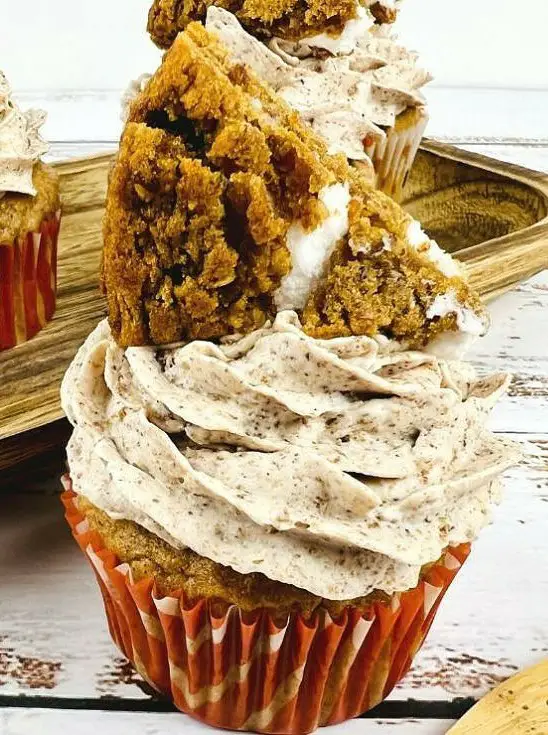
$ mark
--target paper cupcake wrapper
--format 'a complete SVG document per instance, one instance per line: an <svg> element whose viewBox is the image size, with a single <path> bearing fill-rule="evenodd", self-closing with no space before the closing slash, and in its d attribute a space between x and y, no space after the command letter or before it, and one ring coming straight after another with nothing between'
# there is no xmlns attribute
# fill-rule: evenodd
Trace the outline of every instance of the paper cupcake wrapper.
<svg viewBox="0 0 548 735"><path fill-rule="evenodd" d="M102 593L111 636L118 647L151 686L170 698L180 710L210 725L230 729L272 733L301 734L354 717L379 704L405 674L429 630L442 598L470 551L469 544L447 550L442 561L429 567L416 589L393 596L390 602L375 602L366 610L348 607L338 619L332 619L326 609L320 609L309 619L294 611L282 623L264 609L249 613L222 601L186 600L181 591L161 597L152 579L133 581L130 569L111 553L77 508L69 477L65 477L62 499L73 535L94 569Z"/></svg>
<svg viewBox="0 0 548 735"><path fill-rule="evenodd" d="M26 233L11 243L0 243L0 350L10 348L31 338L51 319L55 310L56 300L57 260L57 247L60 224L60 211L43 220L38 231Z"/></svg>
<svg viewBox="0 0 548 735"><path fill-rule="evenodd" d="M376 187L383 191L397 201L401 201L407 177L412 167L429 119L426 109L422 109L416 123L403 129L398 129L397 125L387 130L385 138L376 138L372 136L365 141L365 150L373 165L376 177Z"/></svg>

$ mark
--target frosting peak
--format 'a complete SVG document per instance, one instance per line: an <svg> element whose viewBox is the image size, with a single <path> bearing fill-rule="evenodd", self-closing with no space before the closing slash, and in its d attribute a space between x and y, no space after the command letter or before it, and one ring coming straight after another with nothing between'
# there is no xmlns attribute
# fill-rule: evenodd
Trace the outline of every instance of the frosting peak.
<svg viewBox="0 0 548 735"><path fill-rule="evenodd" d="M21 111L11 98L11 89L5 76L0 70L0 197L9 192L36 195L36 190L33 184L33 171L35 163L48 151L49 147L47 143L40 135L39 131L46 119L46 112L38 110Z"/></svg>
<svg viewBox="0 0 548 735"><path fill-rule="evenodd" d="M514 462L516 453L510 442L495 437L485 428L488 414L509 383L506 374L477 379L470 365L442 361L429 354L403 350L383 338L356 337L315 340L303 333L296 312L284 311L272 323L244 337L226 339L218 345L200 340L176 347L120 349L104 321L87 340L63 380L62 404L75 429L67 451L74 487L111 516L133 520L175 547L187 547L241 573L257 572L331 600L349 600L379 589L389 594L415 586L422 566L438 559L446 547L472 540L488 520L490 505L498 499L500 473Z"/></svg>

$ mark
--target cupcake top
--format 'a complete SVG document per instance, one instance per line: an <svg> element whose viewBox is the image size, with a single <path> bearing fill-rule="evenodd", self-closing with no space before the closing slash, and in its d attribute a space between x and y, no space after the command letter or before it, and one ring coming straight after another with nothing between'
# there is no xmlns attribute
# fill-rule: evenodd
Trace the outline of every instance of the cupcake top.
<svg viewBox="0 0 548 735"><path fill-rule="evenodd" d="M33 181L33 173L35 165L39 160L49 149L49 144L40 136L40 129L46 120L46 112L39 110L31 110L24 112L16 105L11 96L11 88L4 74L0 70L0 197L9 192L36 195L37 191Z"/></svg>
<svg viewBox="0 0 548 735"><path fill-rule="evenodd" d="M364 7L359 10L366 20L360 33L345 45L341 37L337 45L319 37L299 42L272 39L266 44L246 32L234 15L213 5L207 12L206 28L215 33L230 51L234 60L249 65L255 73L297 111L326 142L330 153L342 153L352 160L367 161L364 139L385 138L384 128L394 126L397 116L409 108L425 106L421 89L432 77L417 65L418 55L399 44L392 33L375 24L373 16Z"/></svg>
<svg viewBox="0 0 548 735"><path fill-rule="evenodd" d="M246 336L211 342L195 341L181 347L121 349L104 321L84 344L63 382L63 407L75 428L67 452L75 489L112 517L133 520L177 549L186 547L242 574L258 573L330 600L351 600L378 590L388 594L416 586L422 567L438 559L446 547L473 540L489 519L491 505L499 499L499 474L515 462L517 454L511 442L493 436L485 427L490 411L509 383L506 374L478 379L468 364L443 361L427 353L404 350L386 340L362 337L322 340L306 336L295 312L283 311L268 325Z"/></svg>
<svg viewBox="0 0 548 735"><path fill-rule="evenodd" d="M41 162L39 158L48 151L49 146L39 133L47 113L37 110L22 112L11 97L11 89L4 74L0 71L0 245L12 244L20 234L36 231L45 216L54 215L60 207L58 176L54 170Z"/></svg>
<svg viewBox="0 0 548 735"><path fill-rule="evenodd" d="M308 0L306 10L301 3L285 3L276 21L277 6L270 3L261 11L258 3L237 2L177 3L174 7L169 0L157 0L150 13L150 27L157 42L167 47L175 40L175 34L162 35L174 24L182 30L193 17L204 21L207 29L215 33L231 52L235 61L246 64L296 110L327 141L330 153L343 153L351 160L371 165L366 150L368 146L385 138L385 129L394 126L398 116L407 110L420 110L422 125L426 121L425 100L421 90L433 77L418 65L418 55L399 44L391 29L396 16L396 0L333 3L328 0Z"/></svg>

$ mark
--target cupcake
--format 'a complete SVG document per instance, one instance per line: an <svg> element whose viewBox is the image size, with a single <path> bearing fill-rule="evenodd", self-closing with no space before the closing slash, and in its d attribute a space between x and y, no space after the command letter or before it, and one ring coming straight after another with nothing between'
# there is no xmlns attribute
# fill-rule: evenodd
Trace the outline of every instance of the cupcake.
<svg viewBox="0 0 548 735"><path fill-rule="evenodd" d="M175 3L171 0L156 0L149 14L149 30L154 41L162 47L169 47L179 31L192 19L203 20L207 29L215 32L232 53L235 61L247 64L304 118L326 140L330 154L341 153L358 166L368 169L377 187L397 199L401 199L403 187L417 151L428 120L425 99L420 89L432 79L418 64L418 55L399 44L392 30L397 8L394 3L358 3L354 0L341 2L339 6L326 2L286 3L277 10L270 4L239 2Z"/></svg>
<svg viewBox="0 0 548 735"><path fill-rule="evenodd" d="M86 340L63 380L62 403L74 430L67 449L70 476L64 478L66 515L74 535L97 575L113 640L148 683L193 717L215 726L269 733L303 733L356 716L379 703L406 672L426 635L442 598L499 498L501 473L517 459L514 446L487 431L486 417L509 383L506 374L478 379L470 365L443 357L486 329L484 310L458 267L395 202L377 190L342 156L330 156L324 143L291 108L244 67L234 64L219 40L193 22L178 36L159 69L132 103L109 185L104 231L103 282L110 314Z"/></svg>
<svg viewBox="0 0 548 735"><path fill-rule="evenodd" d="M0 71L0 349L10 348L33 337L51 318L55 310L57 247L60 217L59 181L55 171L41 162L39 158L47 152L48 146L38 133L45 119L45 113L34 109L23 113L12 100L10 87L4 75Z"/></svg>

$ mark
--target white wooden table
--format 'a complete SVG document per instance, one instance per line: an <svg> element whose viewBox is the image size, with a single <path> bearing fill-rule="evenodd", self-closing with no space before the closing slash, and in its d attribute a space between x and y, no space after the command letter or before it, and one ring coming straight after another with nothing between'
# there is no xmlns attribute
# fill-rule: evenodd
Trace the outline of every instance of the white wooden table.
<svg viewBox="0 0 548 735"><path fill-rule="evenodd" d="M548 657L548 523L548 270L492 304L493 329L471 355L481 371L509 370L516 376L510 392L495 411L492 428L522 441L528 450L522 465L509 473L504 503L495 513L496 523L485 531L449 593L427 641L410 674L372 716L329 729L330 735L373 735L393 730L399 735L441 735L472 702L519 669ZM0 478L0 735L56 735L64 729L74 735L116 734L169 735L182 732L192 735L208 731L156 698L113 648L106 629L98 587L84 559L65 526L58 497L58 476L63 470L59 453L32 473ZM472 142L467 147L548 172L548 146L540 144L516 145L494 141ZM82 155L109 147L105 143L57 144L52 153L57 157Z"/></svg>

